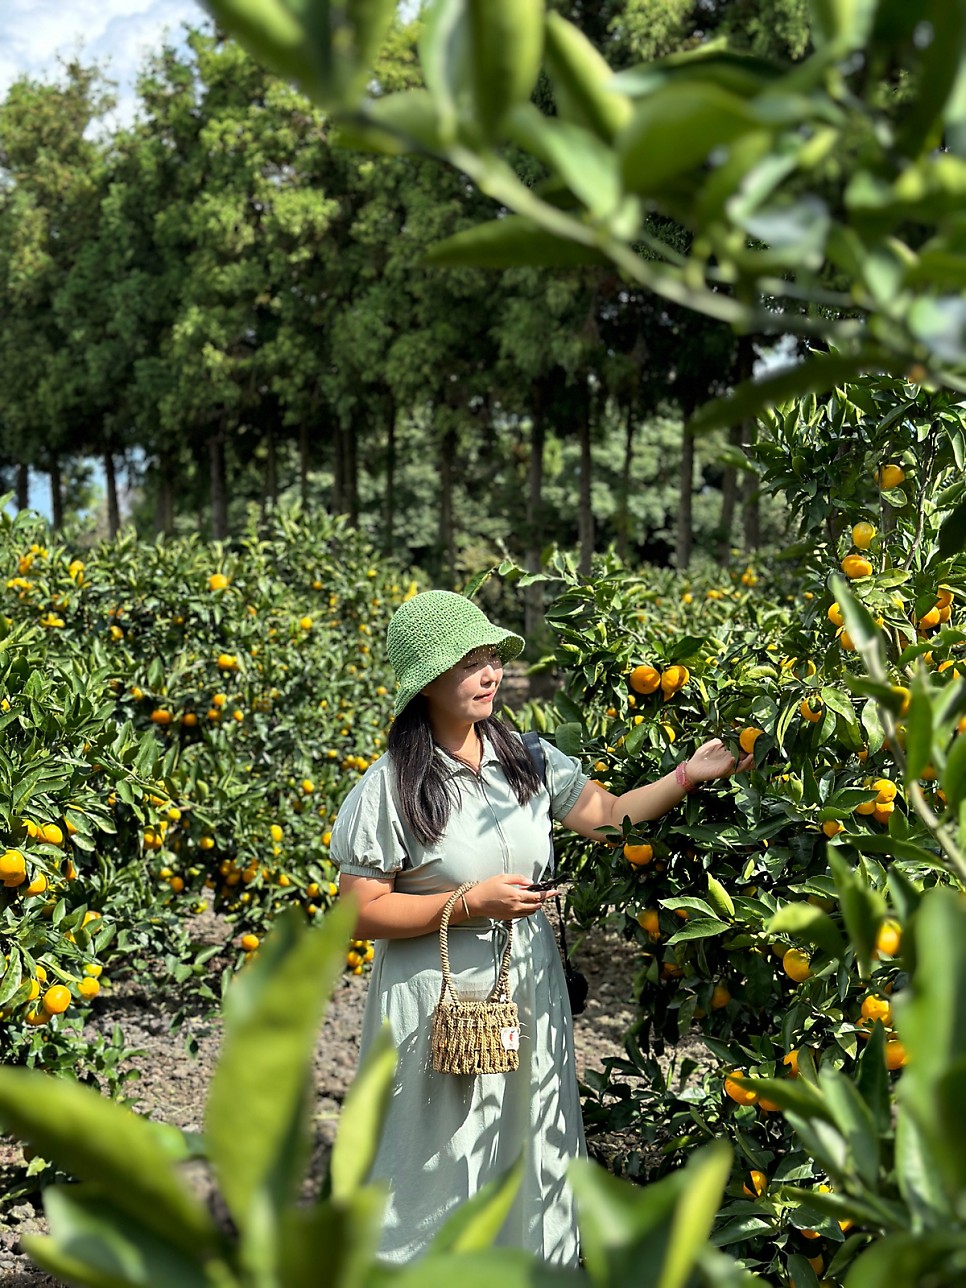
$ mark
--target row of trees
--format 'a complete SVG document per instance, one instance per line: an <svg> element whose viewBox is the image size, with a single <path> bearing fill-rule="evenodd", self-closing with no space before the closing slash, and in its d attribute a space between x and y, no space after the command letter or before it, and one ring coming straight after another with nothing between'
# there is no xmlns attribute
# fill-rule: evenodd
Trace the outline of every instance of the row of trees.
<svg viewBox="0 0 966 1288"><path fill-rule="evenodd" d="M85 455L103 462L109 529L119 524L117 466L122 458L143 465L145 501L138 518L170 532L180 515L220 539L236 527L245 500L271 506L286 487L370 527L386 551L406 550L433 573L452 575L467 528L484 543L514 532L513 553L534 565L548 540L579 541L587 565L596 539L615 539L624 555L667 556L670 523L679 564L687 564L694 537L695 443L679 426L705 398L751 370L755 342L628 287L613 269L440 270L424 264L426 246L492 215L496 206L432 159L365 156L338 148L325 115L215 30L199 30L150 59L140 78L137 123L109 133L95 128L111 100L97 71L74 62L57 84L17 81L0 107L0 332L0 458L24 506L29 468L49 473L54 525L62 523L72 462ZM631 62L692 41L698 26L729 24L749 41L796 51L808 40L801 3L787 0L776 23L753 22L757 6L702 7L636 2L571 13L616 59ZM726 558L739 491L735 469L715 463L716 444L697 462L715 500L698 514L698 530ZM385 93L420 84L415 25L394 30L376 70ZM745 489L745 543L754 548L761 534L753 479ZM546 112L555 110L547 83L535 95ZM644 498L650 486L660 493L660 508Z"/></svg>

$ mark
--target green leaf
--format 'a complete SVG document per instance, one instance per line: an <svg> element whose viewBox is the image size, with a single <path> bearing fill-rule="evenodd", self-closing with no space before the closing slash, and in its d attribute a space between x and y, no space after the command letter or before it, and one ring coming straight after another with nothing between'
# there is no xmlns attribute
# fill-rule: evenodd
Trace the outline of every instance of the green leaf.
<svg viewBox="0 0 966 1288"><path fill-rule="evenodd" d="M575 722L568 722L557 726L554 736L557 747L567 755L576 757L582 755L584 733L582 725Z"/></svg>
<svg viewBox="0 0 966 1288"><path fill-rule="evenodd" d="M602 219L614 211L622 196L619 176L613 151L592 132L584 127L542 114L534 104L526 103L514 109L506 123L507 133L513 142L541 160L557 174L595 218Z"/></svg>
<svg viewBox="0 0 966 1288"><path fill-rule="evenodd" d="M820 1089L836 1126L846 1142L855 1171L865 1184L871 1188L877 1185L880 1154L878 1131L871 1112L852 1082L838 1070L827 1065L822 1068L819 1078Z"/></svg>
<svg viewBox="0 0 966 1288"><path fill-rule="evenodd" d="M427 1251L428 1257L450 1252L476 1252L492 1245L513 1205L522 1181L526 1164L526 1154L522 1153L505 1175L493 1179L460 1205L437 1233Z"/></svg>
<svg viewBox="0 0 966 1288"><path fill-rule="evenodd" d="M788 903L779 909L771 919L767 928L769 933L786 932L816 944L832 957L840 960L844 955L846 946L839 930L828 914L820 908L808 903Z"/></svg>
<svg viewBox="0 0 966 1288"><path fill-rule="evenodd" d="M931 37L922 54L916 93L900 113L896 141L897 150L910 158L916 158L923 149L939 146L942 140L944 108L956 82L966 40L966 8L957 0L926 0L922 20L929 24Z"/></svg>
<svg viewBox="0 0 966 1288"><path fill-rule="evenodd" d="M895 1160L896 1176L901 1196L909 1208L914 1220L924 1228L935 1228L952 1224L955 1218L942 1185L941 1173L937 1161L931 1154L926 1140L915 1118L906 1112L899 1112L896 1118L896 1155ZM884 1077L888 1078L882 1054L878 1059Z"/></svg>
<svg viewBox="0 0 966 1288"><path fill-rule="evenodd" d="M713 150L760 126L760 122L743 98L693 77L667 83L636 104L632 117L616 142L625 190L642 194L658 193L672 179L704 162Z"/></svg>
<svg viewBox="0 0 966 1288"><path fill-rule="evenodd" d="M34 1261L54 1275L95 1288L127 1288L128 1284L144 1288L212 1288L216 1281L205 1269L212 1255L209 1247L186 1250L136 1220L109 1199L100 1187L88 1185L65 1186L53 1185L44 1190L44 1205L51 1237L32 1239L28 1249ZM234 1283L233 1278L216 1282Z"/></svg>
<svg viewBox="0 0 966 1288"><path fill-rule="evenodd" d="M700 407L688 423L689 431L695 434L703 434L719 428L726 428L757 417L767 408L776 406L811 393L823 393L843 383L847 383L865 371L888 371L899 365L888 356L872 349L863 349L847 354L818 354L776 374L746 381L739 384L729 396L707 403Z"/></svg>
<svg viewBox="0 0 966 1288"><path fill-rule="evenodd" d="M848 845L863 853L880 854L902 859L942 871L946 871L946 865L940 862L936 854L915 843L899 839L890 835L878 835L857 832L855 833L840 833L836 839L841 846Z"/></svg>
<svg viewBox="0 0 966 1288"><path fill-rule="evenodd" d="M957 1284L961 1277L961 1266L966 1250L966 1237L961 1232L893 1233L875 1241L860 1254L851 1265L845 1283L847 1288L880 1288L884 1285Z"/></svg>
<svg viewBox="0 0 966 1288"><path fill-rule="evenodd" d="M624 95L611 88L613 74L602 55L578 27L552 10L546 15L545 32L545 58L547 72L553 85L555 103L560 117L590 130L606 143L610 144L632 115L632 105Z"/></svg>
<svg viewBox="0 0 966 1288"><path fill-rule="evenodd" d="M905 718L906 730L905 754L906 760L906 784L918 781L923 771L932 758L933 744L933 714L928 682L920 671L914 677L911 690L910 706Z"/></svg>
<svg viewBox="0 0 966 1288"><path fill-rule="evenodd" d="M86 1086L36 1071L0 1067L0 1115L6 1130L31 1143L37 1152L82 1181L96 1182L110 1201L133 1220L184 1251L213 1254L219 1239L208 1214L183 1182L171 1157L147 1122Z"/></svg>
<svg viewBox="0 0 966 1288"><path fill-rule="evenodd" d="M697 939L713 937L729 931L731 927L728 923L715 918L697 918L687 922L682 929L670 937L666 942L670 946L682 942Z"/></svg>
<svg viewBox="0 0 966 1288"><path fill-rule="evenodd" d="M470 65L475 127L479 128L486 142L497 141L507 110L529 100L540 70L543 51L544 23L544 0L466 0L471 38L471 60Z"/></svg>
<svg viewBox="0 0 966 1288"><path fill-rule="evenodd" d="M301 16L293 5L281 0L204 0L205 6L221 26L237 38L239 42L274 72L297 82L308 93L325 102L327 88L331 82L331 52L327 23L316 21L310 28L300 20ZM327 6L315 6L317 14L324 14Z"/></svg>
<svg viewBox="0 0 966 1288"><path fill-rule="evenodd" d="M730 895L721 883L709 873L707 879L709 900L716 913L735 919L735 905Z"/></svg>
<svg viewBox="0 0 966 1288"><path fill-rule="evenodd" d="M940 558L945 559L953 558L966 548L966 501L963 501L943 520L938 539L938 554Z"/></svg>
<svg viewBox="0 0 966 1288"><path fill-rule="evenodd" d="M298 1139L303 1120L307 1077L319 1025L331 988L341 970L356 914L354 900L339 901L319 926L306 927L299 911L279 917L255 960L233 980L225 998L223 1046L206 1107L206 1135L211 1161L236 1224L245 1232L257 1211L261 1222L270 1222L269 1210L277 1211L294 1196L299 1182L304 1141Z"/></svg>
<svg viewBox="0 0 966 1288"><path fill-rule="evenodd" d="M595 248L561 238L546 232L526 216L509 215L502 218L483 223L439 242L427 251L426 262L444 267L463 267L504 268L522 266L545 267L568 267L606 264L610 261Z"/></svg>
<svg viewBox="0 0 966 1288"><path fill-rule="evenodd" d="M719 1140L692 1154L683 1170L683 1191L672 1216L669 1245L658 1284L660 1288L684 1288L690 1281L696 1260L709 1236L730 1174L733 1154L729 1144Z"/></svg>
<svg viewBox="0 0 966 1288"><path fill-rule="evenodd" d="M333 141L340 146L392 155L418 150L434 153L442 152L444 146L436 104L425 89L409 89L368 101L359 113L340 119L334 128Z"/></svg>
<svg viewBox="0 0 966 1288"><path fill-rule="evenodd" d="M363 1184L375 1159L386 1110L392 1090L397 1058L389 1025L386 1020L377 1038L373 1043L347 1094L339 1120L338 1131L330 1163L331 1195L336 1202L347 1201L356 1189Z"/></svg>
<svg viewBox="0 0 966 1288"><path fill-rule="evenodd" d="M867 978L871 975L872 958L877 930L886 910L885 901L880 894L863 881L858 870L851 869L842 856L834 839L827 847L827 858L838 892L842 912L848 936L855 950L857 964L862 978Z"/></svg>
<svg viewBox="0 0 966 1288"><path fill-rule="evenodd" d="M947 755L946 765L942 775L942 786L947 799L947 807L954 817L959 808L960 803L966 796L966 737L960 735L953 742Z"/></svg>
<svg viewBox="0 0 966 1288"><path fill-rule="evenodd" d="M278 1282L286 1288L320 1288L320 1265L325 1267L324 1282L327 1288L357 1288L362 1284L374 1284L373 1263L378 1249L385 1206L385 1195L381 1186L369 1186L355 1192L350 1200L337 1206L330 1201L323 1200L307 1208L300 1205L288 1207L282 1214L279 1236Z"/></svg>
<svg viewBox="0 0 966 1288"><path fill-rule="evenodd" d="M949 1200L955 1206L966 1185L966 1122L957 1107L966 1095L966 910L959 892L937 886L924 894L911 929L914 939L916 965L911 988L893 998L895 1022L909 1058L899 1084L898 1097L901 1110L915 1118L929 1153L936 1158Z"/></svg>

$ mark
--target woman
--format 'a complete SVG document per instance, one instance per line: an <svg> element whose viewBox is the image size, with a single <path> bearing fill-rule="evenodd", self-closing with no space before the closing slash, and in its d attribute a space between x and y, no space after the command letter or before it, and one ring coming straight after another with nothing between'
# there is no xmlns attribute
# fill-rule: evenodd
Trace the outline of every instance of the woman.
<svg viewBox="0 0 966 1288"><path fill-rule="evenodd" d="M459 594L434 590L417 595L399 608L388 625L387 650L399 682L387 755L376 761L349 794L332 829L331 855L341 872L340 891L359 900L358 937L377 940L364 1018L360 1060L387 1018L399 1053L396 1077L373 1173L390 1184L379 1257L398 1264L416 1258L462 1201L508 1170L524 1148L524 1180L496 1242L527 1249L550 1264L577 1265L578 1243L572 1197L564 1177L569 1161L585 1152L565 978L552 929L541 909L554 890L535 890L549 859L549 817L590 839L605 839L601 829L660 817L700 782L735 772L735 761L719 739L704 743L678 771L618 797L589 782L578 761L546 742L546 783L540 778L522 742L491 713L506 661L522 651L524 639L489 622L477 606ZM509 990L521 1016L520 1065L515 1072L467 1077L432 1072L429 1045L432 1015L441 989L438 928L449 895L466 880L476 883L451 910L449 958L460 997L485 997L495 982L509 921L514 926Z"/></svg>

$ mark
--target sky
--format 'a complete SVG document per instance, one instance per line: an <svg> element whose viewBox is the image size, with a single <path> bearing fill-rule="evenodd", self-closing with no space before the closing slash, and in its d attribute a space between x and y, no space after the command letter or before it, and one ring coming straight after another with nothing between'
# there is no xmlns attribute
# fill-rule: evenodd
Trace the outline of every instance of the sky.
<svg viewBox="0 0 966 1288"><path fill-rule="evenodd" d="M97 62L118 85L117 120L129 121L135 108L134 82L146 51L160 46L166 29L176 38L183 22L198 24L207 17L197 0L0 0L0 96L18 76L26 74L35 79L57 78L58 57L67 58L80 54L83 62Z"/></svg>

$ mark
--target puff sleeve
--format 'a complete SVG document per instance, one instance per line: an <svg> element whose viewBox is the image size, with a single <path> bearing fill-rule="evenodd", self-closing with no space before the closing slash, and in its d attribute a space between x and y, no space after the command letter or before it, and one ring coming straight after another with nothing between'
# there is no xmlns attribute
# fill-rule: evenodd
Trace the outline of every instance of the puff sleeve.
<svg viewBox="0 0 966 1288"><path fill-rule="evenodd" d="M546 759L546 777L549 794L551 799L550 811L552 819L561 820L576 803L588 779L578 759L568 756L554 744L542 739L543 747Z"/></svg>
<svg viewBox="0 0 966 1288"><path fill-rule="evenodd" d="M340 809L331 834L329 856L342 874L363 877L387 876L403 869L407 864L403 825L392 796L389 768L381 765L360 780L347 796Z"/></svg>

